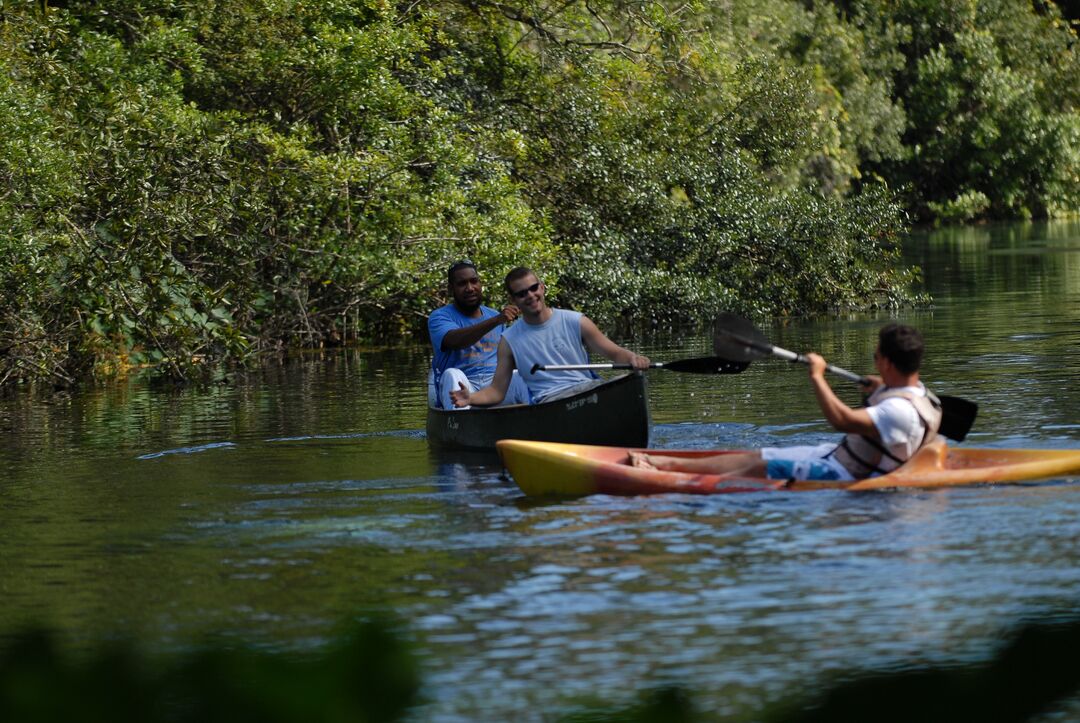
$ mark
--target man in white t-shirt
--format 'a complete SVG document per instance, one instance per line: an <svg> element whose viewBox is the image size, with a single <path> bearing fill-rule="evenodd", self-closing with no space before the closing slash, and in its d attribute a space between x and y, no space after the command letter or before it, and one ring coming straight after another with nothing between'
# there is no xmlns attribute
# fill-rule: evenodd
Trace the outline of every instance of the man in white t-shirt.
<svg viewBox="0 0 1080 723"><path fill-rule="evenodd" d="M811 383L822 411L832 427L847 434L840 444L828 443L822 445L773 448L693 459L682 459L646 453L631 453L631 464L658 469L795 480L854 480L885 473L899 466L917 450L936 436L941 419L940 405L919 380L919 370L924 350L923 338L913 327L892 323L879 330L879 341L874 353L874 364L880 376L870 376L869 395L863 408L851 408L838 398L825 379L826 362L819 354L807 353Z"/></svg>

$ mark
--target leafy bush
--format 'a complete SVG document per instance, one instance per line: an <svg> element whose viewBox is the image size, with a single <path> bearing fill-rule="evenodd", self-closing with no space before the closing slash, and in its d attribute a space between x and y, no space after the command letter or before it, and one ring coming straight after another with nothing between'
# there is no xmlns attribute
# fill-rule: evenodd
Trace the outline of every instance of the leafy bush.
<svg viewBox="0 0 1080 723"><path fill-rule="evenodd" d="M0 654L0 720L25 722L71 720L111 722L256 721L391 721L404 719L409 709L419 703L419 660L402 635L388 622L378 621L352 625L323 650L313 653L268 653L220 643L209 643L188 654L163 656L153 664L129 641L116 641L93 651L81 661L62 655L54 635L43 629L28 630L11 637Z"/></svg>
<svg viewBox="0 0 1080 723"><path fill-rule="evenodd" d="M950 222L965 222L980 217L991 205L990 199L980 191L969 190L952 200L942 203L928 202L928 206L938 220Z"/></svg>

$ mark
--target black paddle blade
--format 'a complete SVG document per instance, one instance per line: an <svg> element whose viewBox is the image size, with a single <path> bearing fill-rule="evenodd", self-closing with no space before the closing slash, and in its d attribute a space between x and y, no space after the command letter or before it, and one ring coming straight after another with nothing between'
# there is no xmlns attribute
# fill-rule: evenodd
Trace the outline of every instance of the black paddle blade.
<svg viewBox="0 0 1080 723"><path fill-rule="evenodd" d="M714 352L717 356L733 361L746 363L769 356L771 352L771 345L764 335L748 320L738 315L728 312L719 314L714 324Z"/></svg>
<svg viewBox="0 0 1080 723"><path fill-rule="evenodd" d="M701 357L696 358L677 360L663 363L663 369L679 372L710 374L733 374L742 372L749 366L749 362L740 362L718 357Z"/></svg>
<svg viewBox="0 0 1080 723"><path fill-rule="evenodd" d="M978 409L977 403L958 397L943 395L938 395L942 408L942 418L939 429L939 433L951 439L958 441L963 441L972 427L976 417Z"/></svg>

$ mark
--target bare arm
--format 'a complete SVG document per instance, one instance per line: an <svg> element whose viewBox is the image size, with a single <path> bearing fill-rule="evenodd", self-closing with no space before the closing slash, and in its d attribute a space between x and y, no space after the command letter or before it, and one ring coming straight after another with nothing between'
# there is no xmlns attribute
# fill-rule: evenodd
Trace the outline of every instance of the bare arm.
<svg viewBox="0 0 1080 723"><path fill-rule="evenodd" d="M491 385L471 393L463 386L458 390L449 392L455 407L461 407L473 405L480 406L487 406L497 404L503 401L510 384L515 363L511 349L505 339L501 339L497 351L497 362Z"/></svg>
<svg viewBox="0 0 1080 723"><path fill-rule="evenodd" d="M826 361L818 354L810 353L806 355L809 365L809 371L811 382L820 407L827 421L838 431L858 434L875 439L879 438L878 432L868 412L864 409L853 409L840 400L825 379Z"/></svg>
<svg viewBox="0 0 1080 723"><path fill-rule="evenodd" d="M606 337L588 317L582 315L580 324L582 339L587 349L603 356L617 363L624 363L632 365L636 369L647 369L651 361L646 357L635 353L616 344Z"/></svg>
<svg viewBox="0 0 1080 723"><path fill-rule="evenodd" d="M486 334L499 325L510 322L517 318L520 312L515 305L506 305L498 315L490 317L470 326L451 330L444 335L441 344L441 351L448 351L465 348L477 342Z"/></svg>

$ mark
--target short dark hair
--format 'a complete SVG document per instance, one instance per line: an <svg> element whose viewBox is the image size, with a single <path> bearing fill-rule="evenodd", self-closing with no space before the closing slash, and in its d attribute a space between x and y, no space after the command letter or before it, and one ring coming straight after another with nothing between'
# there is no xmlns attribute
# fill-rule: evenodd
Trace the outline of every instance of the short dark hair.
<svg viewBox="0 0 1080 723"><path fill-rule="evenodd" d="M879 351L885 357L902 373L911 374L919 370L924 352L924 341L920 332L913 327L896 323L889 323L879 330Z"/></svg>
<svg viewBox="0 0 1080 723"><path fill-rule="evenodd" d="M514 281L529 275L534 275L539 281L539 278L531 268L521 266L510 269L504 280L504 287L509 294L510 292L510 284Z"/></svg>
<svg viewBox="0 0 1080 723"><path fill-rule="evenodd" d="M453 283L454 274L459 270L463 268L471 268L475 271L477 268L474 262L468 259L463 259L455 262L450 265L447 271L447 279L449 283Z"/></svg>

